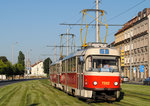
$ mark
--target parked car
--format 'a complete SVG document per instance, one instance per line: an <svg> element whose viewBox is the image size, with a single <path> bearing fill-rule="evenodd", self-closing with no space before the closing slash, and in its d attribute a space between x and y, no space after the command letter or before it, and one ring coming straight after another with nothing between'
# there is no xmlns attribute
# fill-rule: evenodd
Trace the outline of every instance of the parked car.
<svg viewBox="0 0 150 106"><path fill-rule="evenodd" d="M129 80L129 78L124 76L121 77L121 82L128 82Z"/></svg>
<svg viewBox="0 0 150 106"><path fill-rule="evenodd" d="M143 81L143 84L146 85L150 85L150 77L149 77Z"/></svg>

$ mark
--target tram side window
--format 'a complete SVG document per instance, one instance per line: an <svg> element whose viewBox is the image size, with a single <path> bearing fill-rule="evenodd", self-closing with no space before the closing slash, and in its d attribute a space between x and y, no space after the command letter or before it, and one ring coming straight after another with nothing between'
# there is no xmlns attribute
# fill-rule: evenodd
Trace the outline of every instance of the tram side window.
<svg viewBox="0 0 150 106"><path fill-rule="evenodd" d="M86 70L88 71L92 71L92 57L88 57L86 60Z"/></svg>
<svg viewBox="0 0 150 106"><path fill-rule="evenodd" d="M68 59L67 62L67 68L68 66L67 72L71 71L70 70L70 59Z"/></svg>
<svg viewBox="0 0 150 106"><path fill-rule="evenodd" d="M72 68L72 59L73 58L69 59L69 72L71 72Z"/></svg>
<svg viewBox="0 0 150 106"><path fill-rule="evenodd" d="M71 67L72 71L73 72L77 71L75 70L76 66L76 58L74 56L72 59L72 63L71 61L72 65L71 63L72 69Z"/></svg>
<svg viewBox="0 0 150 106"><path fill-rule="evenodd" d="M51 73L54 74L54 66L52 66L52 68Z"/></svg>
<svg viewBox="0 0 150 106"><path fill-rule="evenodd" d="M62 64L62 72L65 72L65 61L63 61Z"/></svg>
<svg viewBox="0 0 150 106"><path fill-rule="evenodd" d="M60 65L58 63L57 65L57 73L59 73L60 69Z"/></svg>
<svg viewBox="0 0 150 106"><path fill-rule="evenodd" d="M49 69L49 74L51 74L51 66Z"/></svg>
<svg viewBox="0 0 150 106"><path fill-rule="evenodd" d="M55 65L54 70L56 73L57 69L57 65Z"/></svg>
<svg viewBox="0 0 150 106"><path fill-rule="evenodd" d="M53 68L53 72L55 75L56 71L56 65L54 65Z"/></svg>
<svg viewBox="0 0 150 106"><path fill-rule="evenodd" d="M71 72L71 59L68 59L68 72Z"/></svg>
<svg viewBox="0 0 150 106"><path fill-rule="evenodd" d="M55 71L55 64L53 67L53 75Z"/></svg>

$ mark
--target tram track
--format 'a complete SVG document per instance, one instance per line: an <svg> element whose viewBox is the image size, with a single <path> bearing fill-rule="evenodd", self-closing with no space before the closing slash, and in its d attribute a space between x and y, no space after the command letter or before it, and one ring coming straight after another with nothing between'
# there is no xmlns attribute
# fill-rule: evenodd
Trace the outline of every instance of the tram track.
<svg viewBox="0 0 150 106"><path fill-rule="evenodd" d="M96 106L100 105L113 106L118 106L118 105L123 106L127 106L135 105L133 106L140 105L149 106L150 102L149 100L150 98L150 91L149 93L150 86L137 85L125 84L122 85L122 91L125 94L123 99L119 102L114 102L102 100L96 101L88 101L82 100L67 94L51 86L49 80L33 80L29 81L26 81L9 85L4 87L0 88L0 106L9 106L7 105L16 106L22 106L39 105L43 105L50 106L48 105L57 106L71 106Z"/></svg>

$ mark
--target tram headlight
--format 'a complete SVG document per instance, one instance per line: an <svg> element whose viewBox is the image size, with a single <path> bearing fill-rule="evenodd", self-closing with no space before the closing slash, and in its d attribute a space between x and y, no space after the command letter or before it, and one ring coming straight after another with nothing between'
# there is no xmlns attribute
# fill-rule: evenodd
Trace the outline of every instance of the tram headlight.
<svg viewBox="0 0 150 106"><path fill-rule="evenodd" d="M117 86L118 84L118 82L114 82L114 85Z"/></svg>
<svg viewBox="0 0 150 106"><path fill-rule="evenodd" d="M94 81L93 84L94 85L96 86L97 85L97 81Z"/></svg>

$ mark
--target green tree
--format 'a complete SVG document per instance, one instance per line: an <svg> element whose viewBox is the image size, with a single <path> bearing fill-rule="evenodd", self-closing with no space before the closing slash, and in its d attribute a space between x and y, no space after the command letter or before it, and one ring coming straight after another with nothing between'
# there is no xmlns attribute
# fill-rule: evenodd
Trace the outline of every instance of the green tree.
<svg viewBox="0 0 150 106"><path fill-rule="evenodd" d="M6 67L6 65L1 59L0 62L0 75L3 75L5 71Z"/></svg>
<svg viewBox="0 0 150 106"><path fill-rule="evenodd" d="M25 60L24 62L25 58L25 57L23 53L21 52L23 51L19 51L18 62L18 64L22 64L25 68Z"/></svg>
<svg viewBox="0 0 150 106"><path fill-rule="evenodd" d="M21 64L17 64L17 67L19 71L19 75L24 75L25 69L24 71L24 66Z"/></svg>
<svg viewBox="0 0 150 106"><path fill-rule="evenodd" d="M12 65L8 60L5 64L1 59L0 62L0 74L6 75L6 77L7 77L11 76L13 80L14 70Z"/></svg>
<svg viewBox="0 0 150 106"><path fill-rule="evenodd" d="M44 74L45 72L48 76L49 74L49 66L52 62L50 58L46 58L48 59L45 59L43 63L44 67Z"/></svg>
<svg viewBox="0 0 150 106"><path fill-rule="evenodd" d="M6 66L4 74L7 76L5 77L7 77L11 76L13 81L14 69L14 68L12 64L10 64L12 63L8 61L7 63L6 61Z"/></svg>
<svg viewBox="0 0 150 106"><path fill-rule="evenodd" d="M0 56L0 60L3 60L1 61L5 63L8 62L8 59L4 56Z"/></svg>
<svg viewBox="0 0 150 106"><path fill-rule="evenodd" d="M24 75L24 66L21 64L15 64L14 66L13 64L14 75L20 75L18 76L23 75Z"/></svg>

